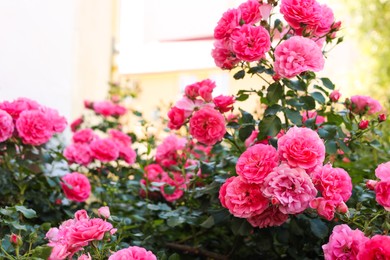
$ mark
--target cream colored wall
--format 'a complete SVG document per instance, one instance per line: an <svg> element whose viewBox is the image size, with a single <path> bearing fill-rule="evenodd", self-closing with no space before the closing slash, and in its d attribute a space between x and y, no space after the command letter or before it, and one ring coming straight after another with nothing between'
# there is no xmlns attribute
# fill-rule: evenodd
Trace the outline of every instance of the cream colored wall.
<svg viewBox="0 0 390 260"><path fill-rule="evenodd" d="M84 99L103 99L107 94L110 71L111 46L112 42L113 4L117 0L60 0L56 1L48 0L15 0L11 1L0 1L0 29L2 36L0 43L0 101L7 100L13 100L19 97L26 97L37 101L42 104L55 108L70 121L80 114Z"/></svg>

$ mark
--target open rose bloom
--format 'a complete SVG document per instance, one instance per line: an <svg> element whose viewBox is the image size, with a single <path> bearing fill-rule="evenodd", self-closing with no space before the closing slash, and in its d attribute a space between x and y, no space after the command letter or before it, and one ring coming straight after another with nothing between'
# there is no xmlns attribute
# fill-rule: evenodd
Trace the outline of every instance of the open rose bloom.
<svg viewBox="0 0 390 260"><path fill-rule="evenodd" d="M37 146L47 143L55 134L63 132L67 125L66 119L55 110L39 104L35 101L25 98L19 98L11 102L5 101L0 103L0 143L10 138L14 135L22 140L23 144Z"/></svg>

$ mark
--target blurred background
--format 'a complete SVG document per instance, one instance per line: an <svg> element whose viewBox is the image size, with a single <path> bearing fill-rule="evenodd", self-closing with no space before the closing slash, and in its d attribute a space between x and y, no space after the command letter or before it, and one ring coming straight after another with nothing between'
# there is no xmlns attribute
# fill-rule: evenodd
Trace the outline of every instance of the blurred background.
<svg viewBox="0 0 390 260"><path fill-rule="evenodd" d="M11 100L21 97L27 97L48 106L55 108L70 121L78 117L82 111L84 100L96 101L105 99L109 91L134 92L139 93L136 99L128 98L127 102L133 107L143 112L147 119L156 120L165 114L157 112L157 107L166 107L178 98L186 85L208 78L215 80L220 94L234 94L240 89L259 88L260 84L258 79L233 80L233 72L223 71L216 67L210 54L213 44L212 36L215 25L225 11L231 7L237 7L243 0L220 0L216 1L204 0L191 1L181 0L145 0L141 1L131 0L0 0L0 101ZM331 78L345 98L352 94L372 95L386 103L390 78L390 28L387 24L390 20L390 0L373 0L368 2L361 0L330 0L321 2L328 4L334 11L336 19L342 21L342 29L339 34L344 35L344 42L330 52L324 70L319 74ZM254 99L250 106L249 110L258 105Z"/></svg>

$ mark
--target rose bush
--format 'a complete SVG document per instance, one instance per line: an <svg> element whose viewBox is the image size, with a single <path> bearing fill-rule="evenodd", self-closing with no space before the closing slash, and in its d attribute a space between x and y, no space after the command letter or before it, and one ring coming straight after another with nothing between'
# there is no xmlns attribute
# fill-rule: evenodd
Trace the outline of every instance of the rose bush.
<svg viewBox="0 0 390 260"><path fill-rule="evenodd" d="M50 145L49 140L54 141L53 135L64 130L66 120L55 111L26 98L0 103L0 167L2 171L0 193L4 199L0 201L0 257L8 259L172 259L362 259L389 258L390 203L388 198L390 183L390 129L383 106L376 100L368 96L356 95L343 100L340 92L328 77L318 77L316 73L324 68L326 51L343 40L338 36L341 25L329 7L316 1L291 0L267 1L249 0L223 13L214 30L215 43L211 54L217 66L234 72L233 77L238 80L248 76L259 77L259 87L255 89L240 89L235 96L215 95L216 83L208 78L186 86L182 98L174 102L163 122L168 127L159 132L137 112L122 105L117 95L105 101L84 101L86 113L71 123L72 139L65 147ZM257 96L264 107L264 113L251 113L240 108L240 102L245 102L251 95ZM125 117L131 114L138 131L127 130ZM285 21L276 17L279 10Z"/></svg>

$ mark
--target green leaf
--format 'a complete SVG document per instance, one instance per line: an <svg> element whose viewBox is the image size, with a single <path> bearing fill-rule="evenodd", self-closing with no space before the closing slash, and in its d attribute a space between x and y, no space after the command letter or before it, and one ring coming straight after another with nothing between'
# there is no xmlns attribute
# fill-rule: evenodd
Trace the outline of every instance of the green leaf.
<svg viewBox="0 0 390 260"><path fill-rule="evenodd" d="M248 99L249 97L249 95L247 94L242 94L234 99L237 101L244 101Z"/></svg>
<svg viewBox="0 0 390 260"><path fill-rule="evenodd" d="M169 256L168 260L180 260L180 256L176 253L173 253L173 254Z"/></svg>
<svg viewBox="0 0 390 260"><path fill-rule="evenodd" d="M315 109L315 101L313 97L309 96L302 96L299 98L299 102L304 104L303 108L307 110L310 110Z"/></svg>
<svg viewBox="0 0 390 260"><path fill-rule="evenodd" d="M292 123L298 126L302 125L302 118L301 114L297 111L292 109L287 108L285 111L288 118Z"/></svg>
<svg viewBox="0 0 390 260"><path fill-rule="evenodd" d="M23 216L29 219L37 217L36 212L32 209L27 209L26 207L22 206L15 206L15 209L23 214Z"/></svg>
<svg viewBox="0 0 390 260"><path fill-rule="evenodd" d="M335 86L329 78L320 78L322 82L325 87L331 90L334 90Z"/></svg>
<svg viewBox="0 0 390 260"><path fill-rule="evenodd" d="M174 217L169 217L167 220L167 225L171 227L174 227L181 224L185 222L185 218L184 218L180 216L172 216Z"/></svg>
<svg viewBox="0 0 390 260"><path fill-rule="evenodd" d="M265 67L263 66L254 66L256 67L251 67L247 72L247 73L252 74L259 73L263 73L265 71Z"/></svg>
<svg viewBox="0 0 390 260"><path fill-rule="evenodd" d="M320 219L316 218L317 219L310 219L310 228L313 234L317 237L321 239L323 239L326 237L327 237L329 230L326 224Z"/></svg>
<svg viewBox="0 0 390 260"><path fill-rule="evenodd" d="M31 257L37 258L40 259L48 259L51 253L52 249L52 247L44 246L39 246L35 248L30 252L32 253Z"/></svg>
<svg viewBox="0 0 390 260"><path fill-rule="evenodd" d="M314 89L317 89L321 91L327 96L329 96L329 92L325 90L325 89L320 86L316 85L314 85Z"/></svg>
<svg viewBox="0 0 390 260"><path fill-rule="evenodd" d="M169 195L173 194L175 192L176 188L175 186L166 185L165 187L164 185L164 192Z"/></svg>
<svg viewBox="0 0 390 260"><path fill-rule="evenodd" d="M277 82L274 82L268 87L267 92L267 99L271 105L277 102L283 95L283 89L281 85Z"/></svg>
<svg viewBox="0 0 390 260"><path fill-rule="evenodd" d="M253 123L254 121L253 116L251 114L240 108L241 109L239 109L242 115L241 120L240 118L241 122L242 123Z"/></svg>
<svg viewBox="0 0 390 260"><path fill-rule="evenodd" d="M239 130L239 136L240 140L244 142L252 133L255 129L256 128L252 125L249 125L244 127Z"/></svg>
<svg viewBox="0 0 390 260"><path fill-rule="evenodd" d="M12 207L9 207L5 208L0 208L0 214L5 215L3 216L8 216L8 217L12 216L13 213L15 213L15 209Z"/></svg>
<svg viewBox="0 0 390 260"><path fill-rule="evenodd" d="M351 149L341 140L340 140L337 142L339 146L344 153L350 153L351 151Z"/></svg>
<svg viewBox="0 0 390 260"><path fill-rule="evenodd" d="M237 218L233 218L230 226L232 230L232 231L235 235L239 235L246 236L250 234L250 233L253 229L246 219Z"/></svg>
<svg viewBox="0 0 390 260"><path fill-rule="evenodd" d="M236 79L236 80L244 78L245 74L245 70L241 70L237 72L233 75L234 79Z"/></svg>
<svg viewBox="0 0 390 260"><path fill-rule="evenodd" d="M297 99L295 98L291 98L293 99L288 99L286 102L287 104L291 106L299 109L302 108L305 104L301 102Z"/></svg>
<svg viewBox="0 0 390 260"><path fill-rule="evenodd" d="M315 100L321 104L325 104L326 100L324 96L319 92L312 92L311 95Z"/></svg>
<svg viewBox="0 0 390 260"><path fill-rule="evenodd" d="M215 172L215 162L206 162L200 161L200 167L202 174L211 174Z"/></svg>
<svg viewBox="0 0 390 260"><path fill-rule="evenodd" d="M274 104L274 105L267 107L267 108L264 113L265 116L271 116L276 114L282 110L282 106L278 105L279 104Z"/></svg>
<svg viewBox="0 0 390 260"><path fill-rule="evenodd" d="M214 220L213 216L209 216L205 221L200 224L201 227L206 228L211 228L214 224Z"/></svg>
<svg viewBox="0 0 390 260"><path fill-rule="evenodd" d="M282 126L281 121L276 115L272 115L274 116L268 116L264 117L262 121L259 124L259 137L257 137L261 140L265 139L268 136L276 136L280 131Z"/></svg>
<svg viewBox="0 0 390 260"><path fill-rule="evenodd" d="M331 112L327 114L327 121L330 123L334 123L336 125L341 125L344 121L342 116L337 114L331 113Z"/></svg>
<svg viewBox="0 0 390 260"><path fill-rule="evenodd" d="M337 153L337 143L333 140L328 140L328 142L327 140L325 144L326 152L326 153L330 154L334 154Z"/></svg>
<svg viewBox="0 0 390 260"><path fill-rule="evenodd" d="M300 91L306 91L307 87L307 84L306 86L305 82L298 80L294 81L292 80L284 79L282 80L286 87L287 87L293 90Z"/></svg>

